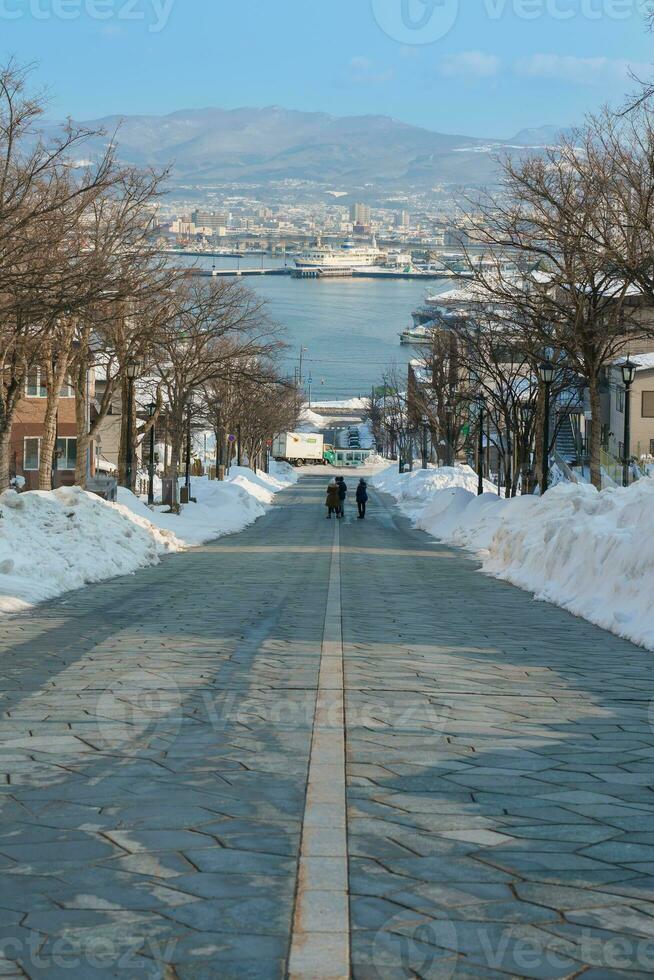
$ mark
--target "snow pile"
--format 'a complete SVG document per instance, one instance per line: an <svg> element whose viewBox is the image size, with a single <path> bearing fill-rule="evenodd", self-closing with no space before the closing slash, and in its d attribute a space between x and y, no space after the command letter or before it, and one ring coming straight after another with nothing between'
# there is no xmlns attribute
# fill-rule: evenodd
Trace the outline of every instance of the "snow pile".
<svg viewBox="0 0 654 980"><path fill-rule="evenodd" d="M314 412L305 404L302 411L298 431L307 431L312 432L321 430L325 427L326 421L325 417Z"/></svg>
<svg viewBox="0 0 654 980"><path fill-rule="evenodd" d="M428 499L440 491L462 489L477 494L478 476L469 466L444 467L436 468L431 465L428 469L416 468L411 472L399 474L398 469L395 465L375 478L375 485L381 490L392 495L403 504L403 509L421 511ZM495 485L485 480L485 488L490 492L496 493Z"/></svg>
<svg viewBox="0 0 654 980"><path fill-rule="evenodd" d="M127 573L157 562L163 553L182 549L183 545L172 532L158 529L142 516L133 514L120 504L107 504L97 497L75 488L62 488L52 492L35 491L19 494L12 489L0 494L0 612L16 611L83 585Z"/></svg>
<svg viewBox="0 0 654 980"><path fill-rule="evenodd" d="M183 507L180 515L166 513L164 508L156 508L153 512L138 498L124 488L119 488L119 502L127 507L134 514L149 520L159 529L173 532L181 541L182 547L200 545L223 535L241 530L263 515L277 492L297 481L298 476L288 464L272 461L270 474L233 465L226 481L210 481L206 478L191 477L191 494L198 502Z"/></svg>
<svg viewBox="0 0 654 980"><path fill-rule="evenodd" d="M181 515L166 514L160 509L151 510L127 489L119 489L119 503L108 503L78 488L61 488L52 492L35 491L24 493L8 490L0 495L0 613L15 612L68 591L155 564L167 553L180 551L243 528L265 513L276 492L297 481L297 474L285 464L275 464L270 475L233 466L229 479L222 483L201 478L192 480L192 492L199 502L183 507Z"/></svg>
<svg viewBox="0 0 654 980"><path fill-rule="evenodd" d="M490 493L476 496L476 476L467 466L402 474L385 472L374 478L375 485L396 497L402 510L411 517L415 525L447 543L467 548L480 556L484 572L505 580L625 638L654 650L654 554L648 530L654 519L654 480L642 479L627 489L610 487L600 492L586 484L561 484L552 488L544 497L522 496L509 501Z"/></svg>
<svg viewBox="0 0 654 980"><path fill-rule="evenodd" d="M334 399L326 401L313 401L311 405L315 408L354 409L363 409L368 407L369 403L369 398L354 397L347 399Z"/></svg>

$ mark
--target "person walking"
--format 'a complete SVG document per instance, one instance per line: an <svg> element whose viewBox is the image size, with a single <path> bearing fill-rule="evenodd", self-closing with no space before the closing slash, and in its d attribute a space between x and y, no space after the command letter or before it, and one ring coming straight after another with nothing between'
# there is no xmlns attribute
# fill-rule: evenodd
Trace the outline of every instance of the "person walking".
<svg viewBox="0 0 654 980"><path fill-rule="evenodd" d="M365 519L366 511L366 504L368 500L367 487L366 481L362 478L361 478L357 487L356 494L356 499L358 510L358 519Z"/></svg>
<svg viewBox="0 0 654 980"><path fill-rule="evenodd" d="M327 519L331 519L332 513L334 513L339 517L340 506L339 487L335 480L332 480L328 486L326 500L325 504L328 509Z"/></svg>
<svg viewBox="0 0 654 980"><path fill-rule="evenodd" d="M345 514L344 505L347 494L347 486L343 477L337 477L336 479L338 487L339 497L339 517L343 518Z"/></svg>

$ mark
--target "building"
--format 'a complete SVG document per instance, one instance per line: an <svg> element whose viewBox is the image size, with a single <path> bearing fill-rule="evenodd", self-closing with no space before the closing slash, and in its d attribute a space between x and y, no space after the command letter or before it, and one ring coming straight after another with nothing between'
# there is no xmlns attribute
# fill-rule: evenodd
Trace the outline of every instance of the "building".
<svg viewBox="0 0 654 980"><path fill-rule="evenodd" d="M350 209L350 219L353 224L365 227L366 228L371 226L371 210L369 206L363 203L354 203Z"/></svg>
<svg viewBox="0 0 654 980"><path fill-rule="evenodd" d="M185 218L175 220L171 223L170 230L172 234L188 237L202 236L209 237L215 233L212 228L200 225L196 225L193 221Z"/></svg>
<svg viewBox="0 0 654 980"><path fill-rule="evenodd" d="M394 223L396 228L406 231L408 231L410 227L410 216L408 212L404 210L402 210L395 215Z"/></svg>
<svg viewBox="0 0 654 980"><path fill-rule="evenodd" d="M654 456L654 351L630 357L637 366L636 377L631 389L630 402L631 413L630 422L630 454L637 459L651 460ZM618 460L622 460L624 455L625 393L621 370L621 362L617 362L608 373L605 388L605 444L610 454Z"/></svg>
<svg viewBox="0 0 654 980"><path fill-rule="evenodd" d="M226 211L213 211L198 209L191 216L195 227L205 229L204 234L224 234L224 230L228 228L230 223L230 214Z"/></svg>
<svg viewBox="0 0 654 980"><path fill-rule="evenodd" d="M40 463L41 445L47 405L47 392L40 368L34 367L26 379L24 394L18 406L11 434L10 451L10 473L28 490L38 489L38 474ZM59 403L57 423L57 467L54 481L56 486L73 485L77 458L77 433L74 390L67 383L62 389Z"/></svg>

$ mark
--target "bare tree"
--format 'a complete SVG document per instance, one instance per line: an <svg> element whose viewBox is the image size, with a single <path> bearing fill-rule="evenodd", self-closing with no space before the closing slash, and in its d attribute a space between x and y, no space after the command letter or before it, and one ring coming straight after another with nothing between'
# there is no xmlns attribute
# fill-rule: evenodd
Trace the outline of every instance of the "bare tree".
<svg viewBox="0 0 654 980"><path fill-rule="evenodd" d="M590 445L591 480L596 487L601 487L601 461L600 390L603 368L618 357L644 329L634 318L631 302L633 284L629 277L620 275L605 242L612 235L614 215L606 206L609 193L606 175L612 167L610 159L588 156L578 145L583 135L585 148L593 141L589 131L540 155L502 163L503 181L501 192L486 196L469 216L477 241L520 257L523 269L519 275L498 258L494 263L471 263L484 303L492 302L507 322L522 330L524 348L535 361L549 350L560 352L568 368L583 378L588 388L592 418Z"/></svg>
<svg viewBox="0 0 654 980"><path fill-rule="evenodd" d="M177 284L170 294L170 301L175 315L163 330L159 345L158 363L152 369L160 381L166 405L166 415L171 447L169 474L175 477L178 471L188 414L200 411L200 394L207 385L228 375L235 384L248 378L250 372L256 373L258 359L271 355L280 347L276 329L265 314L263 303L235 279L217 278L207 282L193 277Z"/></svg>
<svg viewBox="0 0 654 980"><path fill-rule="evenodd" d="M79 281L74 261L64 261L65 252L70 249L81 214L91 199L112 183L115 167L112 147L94 164L80 166L74 161L83 154L83 146L94 132L68 124L54 137L46 139L39 134L35 124L43 112L44 100L27 93L27 72L11 62L0 71L0 366L2 370L0 385L0 488L8 485L9 475L8 455L11 426L28 371L43 357L43 341L69 309L74 308Z"/></svg>

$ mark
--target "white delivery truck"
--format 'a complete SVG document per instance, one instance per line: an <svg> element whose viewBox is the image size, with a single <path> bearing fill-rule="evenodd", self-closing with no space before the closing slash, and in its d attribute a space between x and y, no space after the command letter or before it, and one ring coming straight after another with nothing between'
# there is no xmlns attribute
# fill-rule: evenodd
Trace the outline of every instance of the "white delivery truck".
<svg viewBox="0 0 654 980"><path fill-rule="evenodd" d="M276 435L273 441L273 457L278 461L284 461L296 466L307 464L324 464L324 440L321 434L311 433L287 432Z"/></svg>

